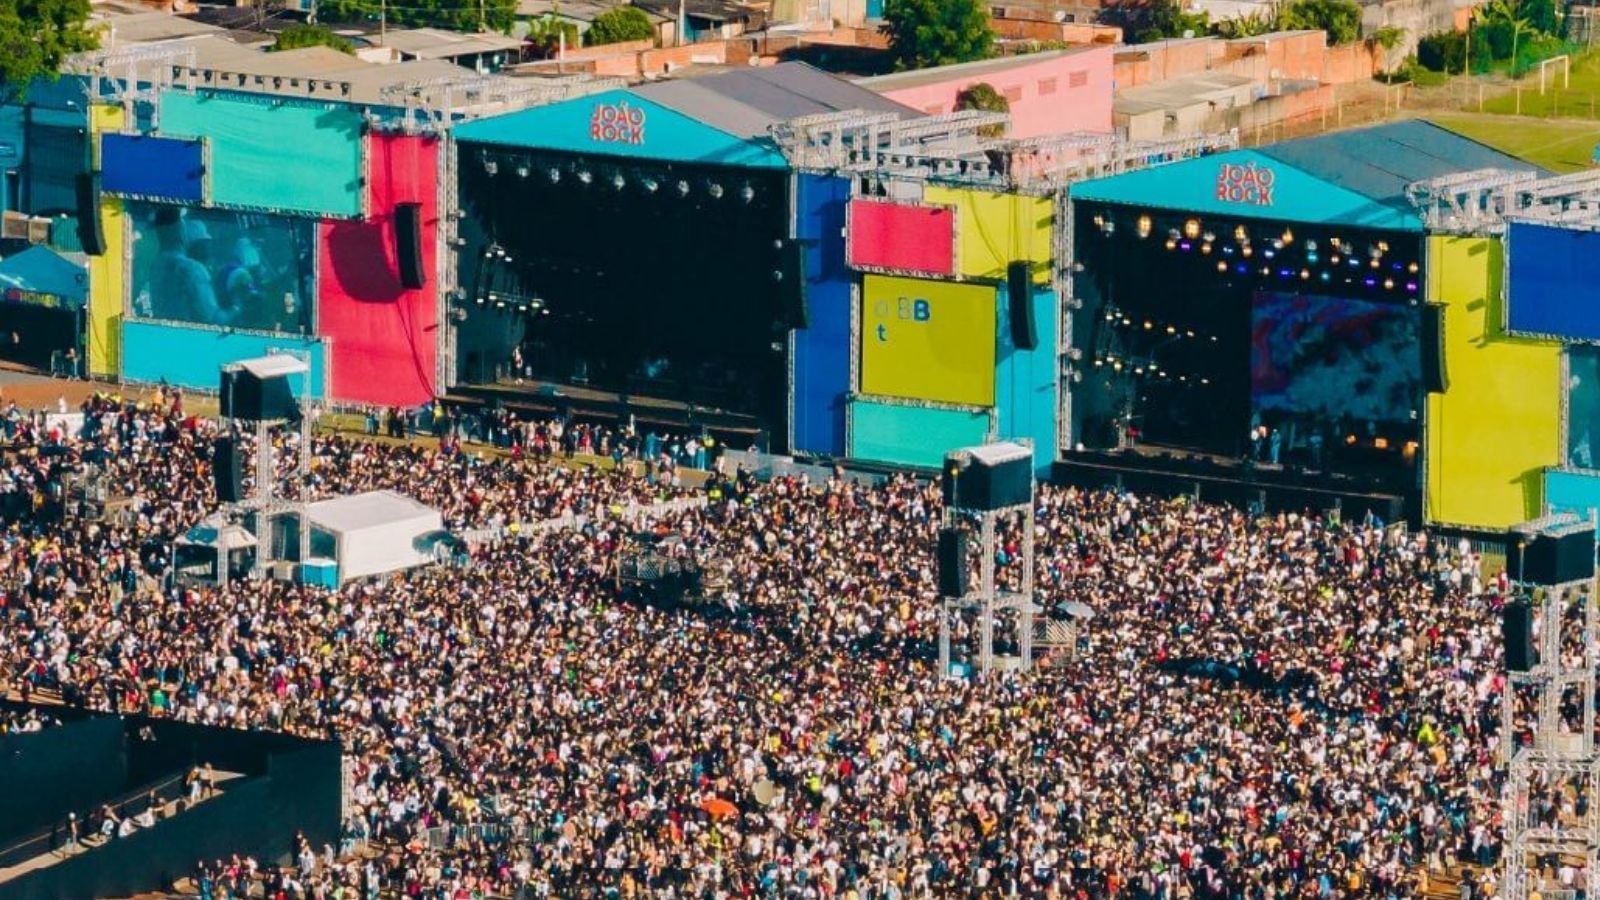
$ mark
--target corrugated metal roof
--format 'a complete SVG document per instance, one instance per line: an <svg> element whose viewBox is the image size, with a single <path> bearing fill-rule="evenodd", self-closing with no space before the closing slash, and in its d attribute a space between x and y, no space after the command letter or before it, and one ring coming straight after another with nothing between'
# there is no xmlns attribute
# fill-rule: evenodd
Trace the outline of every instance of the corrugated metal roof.
<svg viewBox="0 0 1600 900"><path fill-rule="evenodd" d="M1543 172L1541 168L1502 153L1476 141L1423 120L1411 120L1290 141L1260 148L1259 153L1293 166L1320 179L1384 203L1405 204L1404 190L1409 183L1477 169L1490 168Z"/></svg>
<svg viewBox="0 0 1600 900"><path fill-rule="evenodd" d="M662 81L636 88L635 93L733 135L747 138L765 136L771 124L799 116L850 109L900 113L904 118L921 115L916 111L889 100L868 89L798 62L722 73L691 79Z"/></svg>

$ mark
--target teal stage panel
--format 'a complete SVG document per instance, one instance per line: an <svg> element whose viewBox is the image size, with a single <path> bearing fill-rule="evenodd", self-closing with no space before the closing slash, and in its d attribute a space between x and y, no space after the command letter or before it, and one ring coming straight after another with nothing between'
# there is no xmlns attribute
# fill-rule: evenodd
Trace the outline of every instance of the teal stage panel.
<svg viewBox="0 0 1600 900"><path fill-rule="evenodd" d="M858 460L939 469L947 451L984 443L989 431L990 418L987 413L952 409L905 406L869 400L856 399L850 402L850 457Z"/></svg>
<svg viewBox="0 0 1600 900"><path fill-rule="evenodd" d="M122 333L122 372L124 380L140 383L165 382L187 388L215 391L219 388L221 368L225 365L275 352L309 352L311 369L310 394L317 398L323 397L326 380L324 344L318 340L281 335L266 335L132 320L124 322ZM302 378L290 378L290 387L297 395L302 393Z"/></svg>
<svg viewBox="0 0 1600 900"><path fill-rule="evenodd" d="M169 90L161 96L160 133L165 137L208 138L211 199L213 205L318 216L355 217L362 215L362 118L354 107L340 104L315 104L272 98Z"/></svg>

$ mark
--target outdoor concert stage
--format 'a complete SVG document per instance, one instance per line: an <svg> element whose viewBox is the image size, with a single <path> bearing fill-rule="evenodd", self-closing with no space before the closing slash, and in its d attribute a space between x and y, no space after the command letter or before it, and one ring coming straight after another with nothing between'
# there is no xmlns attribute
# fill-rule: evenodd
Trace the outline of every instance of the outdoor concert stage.
<svg viewBox="0 0 1600 900"><path fill-rule="evenodd" d="M677 432L688 432L706 428L724 440L740 447L761 440L761 421L756 416L688 400L604 390L591 386L532 380L519 383L510 378L494 382L456 386L447 397L450 402L471 406L491 406L498 403L515 412L552 416L570 415L574 420L614 425L631 415L639 429L658 427Z"/></svg>
<svg viewBox="0 0 1600 900"><path fill-rule="evenodd" d="M1146 494L1184 496L1269 512L1303 512L1326 513L1335 509L1343 520L1361 520L1369 513L1387 523L1404 521L1414 525L1420 524L1420 494L1414 487L1283 465L1248 463L1244 460L1172 449L1147 446L1120 450L1082 450L1066 452L1053 468L1052 483L1095 489L1109 487Z"/></svg>

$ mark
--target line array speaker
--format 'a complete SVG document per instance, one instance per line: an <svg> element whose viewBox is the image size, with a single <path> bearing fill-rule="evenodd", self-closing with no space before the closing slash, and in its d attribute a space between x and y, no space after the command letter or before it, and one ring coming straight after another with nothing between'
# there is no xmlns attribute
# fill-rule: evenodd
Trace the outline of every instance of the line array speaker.
<svg viewBox="0 0 1600 900"><path fill-rule="evenodd" d="M414 202L402 202L393 207L395 249L401 284L407 289L419 289L425 286L426 276L423 263L422 240L421 204Z"/></svg>
<svg viewBox="0 0 1600 900"><path fill-rule="evenodd" d="M77 216L77 232L83 251L90 256L102 256L106 251L105 237L99 213L101 197L101 184L99 173L84 172L77 175L76 182Z"/></svg>
<svg viewBox="0 0 1600 900"><path fill-rule="evenodd" d="M215 491L219 502L230 503L243 501L244 458L240 448L234 438L225 436L215 439L213 446L213 468Z"/></svg>
<svg viewBox="0 0 1600 900"><path fill-rule="evenodd" d="M1038 343L1037 326L1033 314L1031 264L1026 261L1012 261L1008 267L1008 287L1011 336L1013 345L1018 349L1031 350L1036 348Z"/></svg>
<svg viewBox="0 0 1600 900"><path fill-rule="evenodd" d="M1513 600L1504 607L1502 621L1505 667L1508 672L1527 672L1533 667L1535 660L1531 608L1524 600Z"/></svg>
<svg viewBox="0 0 1600 900"><path fill-rule="evenodd" d="M966 595L969 578L967 551L968 534L960 528L942 528L938 533L937 557L939 593L942 597L958 598Z"/></svg>
<svg viewBox="0 0 1600 900"><path fill-rule="evenodd" d="M1431 393L1442 393L1448 389L1448 376L1444 344L1445 326L1445 307L1439 304L1425 304L1422 309L1420 333L1420 343L1423 379L1426 390Z"/></svg>

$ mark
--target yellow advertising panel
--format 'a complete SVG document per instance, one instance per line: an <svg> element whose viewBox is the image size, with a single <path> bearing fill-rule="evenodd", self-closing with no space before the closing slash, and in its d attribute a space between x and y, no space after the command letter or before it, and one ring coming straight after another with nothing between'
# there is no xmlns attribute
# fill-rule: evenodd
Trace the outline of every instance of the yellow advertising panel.
<svg viewBox="0 0 1600 900"><path fill-rule="evenodd" d="M1434 523L1498 529L1542 515L1541 469L1560 463L1561 351L1557 343L1506 337L1501 330L1503 246L1498 239L1469 237L1433 237L1429 239L1430 301L1444 304L1444 351L1449 391L1428 396L1428 518Z"/></svg>
<svg viewBox="0 0 1600 900"><path fill-rule="evenodd" d="M122 202L118 199L103 196L100 207L101 224L105 238L104 255L89 258L88 358L89 372L94 375L116 376L119 368L120 326L123 311L125 246ZM124 123L124 110L119 106L96 104L90 108L90 126L93 133L121 130Z"/></svg>
<svg viewBox="0 0 1600 900"><path fill-rule="evenodd" d="M1051 199L1000 193L969 188L961 189L931 185L924 190L924 200L929 203L950 204L957 208L958 268L963 278L1006 279L1008 265L1015 260L1027 260L1033 263L1032 272L1035 283L1048 283L1050 276L1049 263L1052 257L1053 209Z"/></svg>
<svg viewBox="0 0 1600 900"><path fill-rule="evenodd" d="M865 275L863 285L861 391L866 394L978 406L993 406L995 396L996 288L992 286L873 275Z"/></svg>

